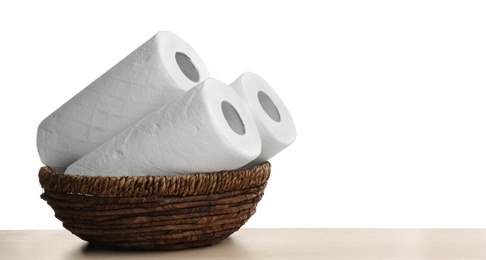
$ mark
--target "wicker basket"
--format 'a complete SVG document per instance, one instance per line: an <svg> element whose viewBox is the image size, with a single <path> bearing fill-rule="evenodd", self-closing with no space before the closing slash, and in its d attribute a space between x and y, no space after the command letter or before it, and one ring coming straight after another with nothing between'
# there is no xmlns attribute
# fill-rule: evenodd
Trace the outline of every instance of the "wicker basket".
<svg viewBox="0 0 486 260"><path fill-rule="evenodd" d="M53 209L57 218L62 221L64 227L82 239L94 244L127 249L142 249L173 250L212 245L228 237L242 226L255 212L257 204L261 199L270 173L269 162L247 169L179 176L154 176L102 177L77 176L58 173L46 166L40 169L39 179L44 192L41 196Z"/></svg>

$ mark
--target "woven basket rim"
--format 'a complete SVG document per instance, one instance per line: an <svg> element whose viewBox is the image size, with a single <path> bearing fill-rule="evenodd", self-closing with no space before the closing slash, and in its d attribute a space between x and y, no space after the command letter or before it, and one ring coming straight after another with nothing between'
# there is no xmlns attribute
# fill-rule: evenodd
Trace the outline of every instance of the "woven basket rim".
<svg viewBox="0 0 486 260"><path fill-rule="evenodd" d="M169 196L182 196L221 193L234 190L241 190L260 186L266 184L269 178L271 165L268 161L263 164L244 169L240 169L216 172L171 176L93 176L71 175L57 172L48 166L41 167L39 171L39 180L41 185L44 190L57 193L67 193L87 196L112 197Z"/></svg>

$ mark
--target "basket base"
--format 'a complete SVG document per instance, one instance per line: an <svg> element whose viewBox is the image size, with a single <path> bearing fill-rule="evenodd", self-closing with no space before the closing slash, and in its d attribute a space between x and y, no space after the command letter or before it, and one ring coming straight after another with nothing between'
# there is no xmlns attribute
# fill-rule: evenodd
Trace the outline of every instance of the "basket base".
<svg viewBox="0 0 486 260"><path fill-rule="evenodd" d="M92 241L90 242L88 241L88 247L92 249L99 250L129 251L145 251L149 250L160 251L171 251L182 250L192 248L207 247L215 245L225 240L238 230L234 230L226 234L222 234L218 237L210 239L188 242L184 243L166 244L164 240L160 243L144 243L138 244L129 242L125 244L112 244L101 242Z"/></svg>

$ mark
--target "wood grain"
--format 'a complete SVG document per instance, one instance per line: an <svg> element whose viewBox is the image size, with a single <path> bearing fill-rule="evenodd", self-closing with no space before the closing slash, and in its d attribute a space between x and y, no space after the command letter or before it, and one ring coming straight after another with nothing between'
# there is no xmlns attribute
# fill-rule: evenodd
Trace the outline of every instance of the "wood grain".
<svg viewBox="0 0 486 260"><path fill-rule="evenodd" d="M207 259L297 259L382 260L386 259L397 260L420 259L420 260L439 259L449 260L454 259L477 260L486 258L486 229L481 229L241 229L226 240L214 246L170 252L159 251L116 251L94 247L76 237L65 230L45 231L0 231L0 259L47 259L51 260L64 259Z"/></svg>

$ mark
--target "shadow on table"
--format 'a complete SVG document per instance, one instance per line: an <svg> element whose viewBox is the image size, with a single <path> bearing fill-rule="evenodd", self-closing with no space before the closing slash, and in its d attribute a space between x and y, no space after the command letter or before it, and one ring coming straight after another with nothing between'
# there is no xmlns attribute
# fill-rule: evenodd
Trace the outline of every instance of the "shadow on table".
<svg viewBox="0 0 486 260"><path fill-rule="evenodd" d="M72 259L141 259L158 259L162 256L165 257L197 259L212 259L216 256L244 255L244 251L232 237L230 237L219 243L211 246L172 251L153 251L131 250L126 250L110 248L86 243L76 251L72 252Z"/></svg>

